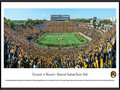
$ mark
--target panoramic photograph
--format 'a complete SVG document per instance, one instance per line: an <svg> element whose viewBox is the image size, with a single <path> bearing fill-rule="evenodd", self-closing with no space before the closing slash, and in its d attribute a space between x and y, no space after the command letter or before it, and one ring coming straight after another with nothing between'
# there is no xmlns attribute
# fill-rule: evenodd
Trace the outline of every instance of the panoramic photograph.
<svg viewBox="0 0 120 90"><path fill-rule="evenodd" d="M116 9L114 8L93 8L39 8L5 8L4 11L4 68L116 68Z"/></svg>

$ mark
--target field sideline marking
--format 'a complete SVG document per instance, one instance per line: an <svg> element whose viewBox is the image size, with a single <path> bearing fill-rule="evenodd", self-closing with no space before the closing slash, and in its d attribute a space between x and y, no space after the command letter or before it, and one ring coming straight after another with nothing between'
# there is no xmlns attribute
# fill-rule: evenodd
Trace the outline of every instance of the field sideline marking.
<svg viewBox="0 0 120 90"><path fill-rule="evenodd" d="M78 33L80 34L91 41L92 39L89 37L85 35L80 32Z"/></svg>

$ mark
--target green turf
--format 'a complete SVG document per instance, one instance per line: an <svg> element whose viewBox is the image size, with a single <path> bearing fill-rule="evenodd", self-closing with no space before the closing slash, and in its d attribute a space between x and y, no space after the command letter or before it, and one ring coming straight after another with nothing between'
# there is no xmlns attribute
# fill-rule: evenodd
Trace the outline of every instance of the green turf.
<svg viewBox="0 0 120 90"><path fill-rule="evenodd" d="M35 41L36 44L44 48L48 48L48 44L55 44L53 46L49 46L49 48L57 49L59 47L55 45L69 45L67 46L62 46L62 48L67 48L65 49L70 48L74 48L79 47L86 44L89 40L77 33L65 33L67 34L63 33L65 34L61 33L63 34L59 33L60 34L56 33L50 33L46 35L41 39L42 40L37 41L41 36L38 37ZM85 41L82 42L75 36L76 34ZM58 40L58 38L62 38L64 40ZM73 44L75 45L72 45Z"/></svg>

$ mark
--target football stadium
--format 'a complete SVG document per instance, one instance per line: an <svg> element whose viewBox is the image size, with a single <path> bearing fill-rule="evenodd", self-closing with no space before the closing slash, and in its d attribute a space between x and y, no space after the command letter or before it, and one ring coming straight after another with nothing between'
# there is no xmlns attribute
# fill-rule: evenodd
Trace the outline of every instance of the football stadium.
<svg viewBox="0 0 120 90"><path fill-rule="evenodd" d="M85 23L77 23L77 21L73 20L70 19L70 15L51 15L50 20L44 20L42 24L37 24L32 21L32 20L22 25L12 28L8 27L11 26L6 22L10 21L5 18L4 21L5 21L4 28L4 67L7 68L116 68L116 24L112 25L112 28L109 28L105 30L101 29L102 27L105 28L105 25L100 28L97 28L97 26L93 27ZM94 18L93 21L94 23Z"/></svg>

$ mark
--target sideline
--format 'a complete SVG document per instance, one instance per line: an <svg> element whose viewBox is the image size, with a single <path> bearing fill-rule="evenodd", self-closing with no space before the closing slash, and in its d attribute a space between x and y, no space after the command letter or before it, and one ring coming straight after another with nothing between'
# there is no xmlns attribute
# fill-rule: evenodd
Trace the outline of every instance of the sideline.
<svg viewBox="0 0 120 90"><path fill-rule="evenodd" d="M78 33L80 34L86 38L88 38L91 42L92 39L89 37L85 35L80 32Z"/></svg>
<svg viewBox="0 0 120 90"><path fill-rule="evenodd" d="M101 33L102 34L104 33L100 30L95 30Z"/></svg>

